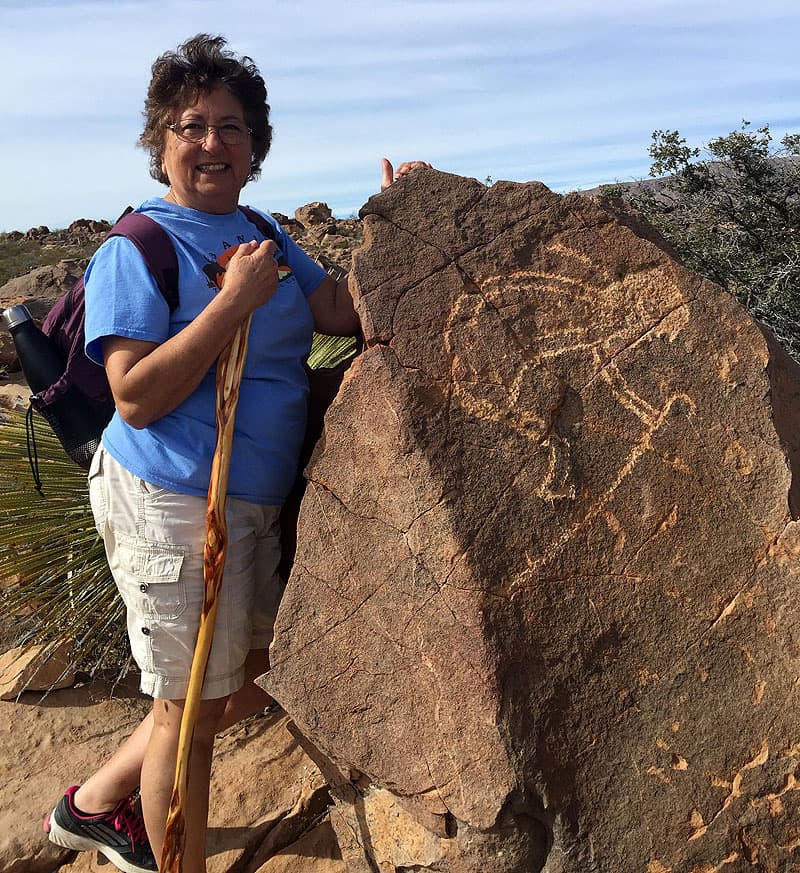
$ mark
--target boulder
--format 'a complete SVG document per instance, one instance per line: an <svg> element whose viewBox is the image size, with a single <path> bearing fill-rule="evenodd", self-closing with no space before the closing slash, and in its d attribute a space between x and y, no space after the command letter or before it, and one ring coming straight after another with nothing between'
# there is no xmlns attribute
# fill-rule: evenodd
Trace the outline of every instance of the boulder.
<svg viewBox="0 0 800 873"><path fill-rule="evenodd" d="M7 409L23 409L27 406L29 397L31 393L21 374L18 374L19 378L12 382L0 383L0 408Z"/></svg>
<svg viewBox="0 0 800 873"><path fill-rule="evenodd" d="M282 227L293 239L297 240L303 236L305 232L305 228L304 225L294 219L287 218L285 221L280 221Z"/></svg>
<svg viewBox="0 0 800 873"><path fill-rule="evenodd" d="M364 209L365 245L355 256L352 282L367 342L327 415L324 434L307 469L309 483L300 513L297 557L279 612L265 687L291 715L337 800L333 821L348 871L470 873L788 870L800 863L800 723L797 692L800 663L800 370L724 291L675 262L654 232L579 196L560 197L538 183L493 185L422 169L371 199Z"/></svg>
<svg viewBox="0 0 800 873"><path fill-rule="evenodd" d="M295 220L307 228L311 228L321 225L327 225L332 219L332 212L326 203L316 201L307 204L296 209L294 215Z"/></svg>
<svg viewBox="0 0 800 873"><path fill-rule="evenodd" d="M75 672L70 666L70 656L73 643L70 639L54 646L34 645L14 648L0 655L0 700L15 700L23 691L48 691L70 687L75 682Z"/></svg>
<svg viewBox="0 0 800 873"><path fill-rule="evenodd" d="M70 233L87 235L106 234L111 228L111 224L107 221L82 218L72 222L66 230Z"/></svg>

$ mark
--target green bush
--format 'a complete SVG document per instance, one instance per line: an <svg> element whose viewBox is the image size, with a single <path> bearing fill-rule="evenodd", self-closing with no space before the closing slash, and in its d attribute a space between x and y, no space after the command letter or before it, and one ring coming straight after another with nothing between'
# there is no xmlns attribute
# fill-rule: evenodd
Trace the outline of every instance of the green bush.
<svg viewBox="0 0 800 873"><path fill-rule="evenodd" d="M678 131L654 131L649 152L653 160L650 175L667 179L627 187L623 196L665 236L689 268L725 286L755 317L769 327L792 356L800 360L800 134L786 135L775 148L768 125L753 131L745 120L740 129L710 141L704 151L688 145ZM621 186L605 186L602 195L619 195Z"/></svg>

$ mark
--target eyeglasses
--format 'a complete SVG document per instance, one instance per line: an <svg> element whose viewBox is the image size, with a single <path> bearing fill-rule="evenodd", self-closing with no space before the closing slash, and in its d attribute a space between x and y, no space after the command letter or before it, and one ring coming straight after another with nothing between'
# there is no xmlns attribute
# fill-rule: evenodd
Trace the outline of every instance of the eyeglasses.
<svg viewBox="0 0 800 873"><path fill-rule="evenodd" d="M203 143L212 129L216 131L219 138L224 144L233 146L243 144L252 133L251 129L239 123L233 122L228 122L218 125L207 124L203 121L197 121L193 120L173 123L166 125L167 129L172 130L178 138L186 142L196 144Z"/></svg>

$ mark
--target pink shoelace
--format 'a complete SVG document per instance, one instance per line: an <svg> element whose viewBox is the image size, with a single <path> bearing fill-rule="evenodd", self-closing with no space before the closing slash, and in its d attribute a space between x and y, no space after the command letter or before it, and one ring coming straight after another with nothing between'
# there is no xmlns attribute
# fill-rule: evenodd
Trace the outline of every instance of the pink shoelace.
<svg viewBox="0 0 800 873"><path fill-rule="evenodd" d="M114 827L117 831L122 833L126 832L131 841L131 847L133 848L147 841L146 830L142 816L136 814L132 807L130 799L127 799L119 804L113 814L113 823Z"/></svg>

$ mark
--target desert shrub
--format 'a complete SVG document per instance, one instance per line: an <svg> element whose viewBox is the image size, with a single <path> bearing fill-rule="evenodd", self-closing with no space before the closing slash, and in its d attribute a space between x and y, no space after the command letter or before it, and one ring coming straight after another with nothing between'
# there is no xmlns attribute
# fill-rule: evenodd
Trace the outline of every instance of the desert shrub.
<svg viewBox="0 0 800 873"><path fill-rule="evenodd" d="M655 130L649 152L653 162L649 173L659 181L630 186L606 186L602 192L605 196L623 196L653 224L672 245L688 267L724 286L760 321L767 325L793 357L800 360L800 134L786 135L776 147L768 126L753 130L745 120L740 129L711 140L704 149L690 147L678 131Z"/></svg>

